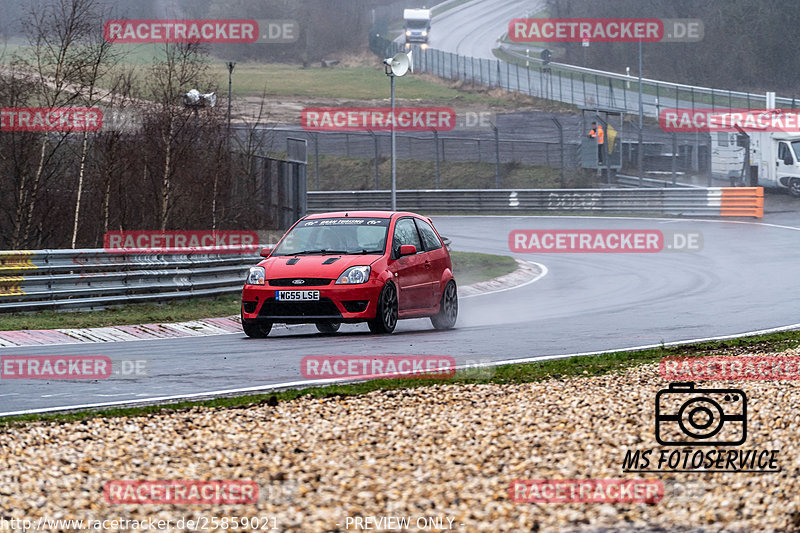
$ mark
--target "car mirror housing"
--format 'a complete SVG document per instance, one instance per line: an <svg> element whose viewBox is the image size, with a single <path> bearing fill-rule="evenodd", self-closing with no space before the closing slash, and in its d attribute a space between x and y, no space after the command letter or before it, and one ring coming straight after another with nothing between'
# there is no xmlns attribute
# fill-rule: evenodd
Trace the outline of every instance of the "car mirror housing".
<svg viewBox="0 0 800 533"><path fill-rule="evenodd" d="M415 245L401 245L400 247L400 251L399 256L413 255L417 253L417 250Z"/></svg>
<svg viewBox="0 0 800 533"><path fill-rule="evenodd" d="M275 245L270 245L263 247L260 251L260 255L265 258L269 257L269 256L275 248Z"/></svg>

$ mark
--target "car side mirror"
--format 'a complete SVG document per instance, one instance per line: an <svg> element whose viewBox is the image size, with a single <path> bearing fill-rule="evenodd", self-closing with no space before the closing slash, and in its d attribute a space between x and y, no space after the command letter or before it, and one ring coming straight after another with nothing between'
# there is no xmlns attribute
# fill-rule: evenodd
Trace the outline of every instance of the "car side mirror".
<svg viewBox="0 0 800 533"><path fill-rule="evenodd" d="M260 251L260 255L265 258L269 257L274 249L275 249L275 245L270 245L263 247Z"/></svg>
<svg viewBox="0 0 800 533"><path fill-rule="evenodd" d="M399 255L400 257L409 255L413 255L417 253L417 250L415 245L401 245Z"/></svg>

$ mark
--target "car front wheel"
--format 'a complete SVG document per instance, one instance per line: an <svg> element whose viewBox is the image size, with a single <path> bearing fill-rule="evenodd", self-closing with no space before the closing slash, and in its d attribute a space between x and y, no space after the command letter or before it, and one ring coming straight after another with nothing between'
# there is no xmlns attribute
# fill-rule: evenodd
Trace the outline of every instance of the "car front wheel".
<svg viewBox="0 0 800 533"><path fill-rule="evenodd" d="M432 325L437 329L449 329L453 328L456 322L458 313L458 307L457 288L454 281L450 280L446 286L441 299L439 312L435 315L431 316Z"/></svg>
<svg viewBox="0 0 800 533"><path fill-rule="evenodd" d="M792 196L796 197L800 197L800 178L793 178L789 184L789 192Z"/></svg>
<svg viewBox="0 0 800 533"><path fill-rule="evenodd" d="M241 321L243 330L246 335L251 338L266 338L270 333L272 326L272 322L246 322L242 316L242 321Z"/></svg>
<svg viewBox="0 0 800 533"><path fill-rule="evenodd" d="M398 318L398 300L396 288L393 283L387 282L381 291L378 300L376 315L375 319L368 322L369 329L374 333L392 333L395 329Z"/></svg>

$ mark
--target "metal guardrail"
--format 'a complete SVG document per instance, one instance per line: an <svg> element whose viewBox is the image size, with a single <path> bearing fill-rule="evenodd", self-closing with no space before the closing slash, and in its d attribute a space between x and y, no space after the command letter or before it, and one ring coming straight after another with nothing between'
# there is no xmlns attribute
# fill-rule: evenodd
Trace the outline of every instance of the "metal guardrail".
<svg viewBox="0 0 800 533"><path fill-rule="evenodd" d="M0 251L0 312L30 311L46 309L88 309L118 304L148 301L159 301L189 297L210 296L236 292L241 289L247 269L261 259L254 253L171 253L133 254L110 252L100 249L80 249L73 250Z"/></svg>
<svg viewBox="0 0 800 533"><path fill-rule="evenodd" d="M763 216L763 187L713 187L709 188L660 188L562 189L490 189L486 190L464 189L405 190L397 191L398 209L431 213L487 213L520 214L528 212L621 212L700 216ZM378 191L308 192L308 213L351 210L391 209L391 190Z"/></svg>
<svg viewBox="0 0 800 533"><path fill-rule="evenodd" d="M551 62L546 66L541 59L523 54L519 45L501 44L500 49L515 61L464 56L431 48L421 49L412 56L415 72L426 72L446 79L469 82L519 92L530 96L582 106L611 108L634 114L638 113L637 77L562 63ZM765 108L767 103L765 94L711 88L643 78L643 111L646 116L657 117L662 108ZM391 57L404 48L403 43L376 36L370 38L370 49L381 57ZM775 97L778 107L795 109L800 102L797 98Z"/></svg>

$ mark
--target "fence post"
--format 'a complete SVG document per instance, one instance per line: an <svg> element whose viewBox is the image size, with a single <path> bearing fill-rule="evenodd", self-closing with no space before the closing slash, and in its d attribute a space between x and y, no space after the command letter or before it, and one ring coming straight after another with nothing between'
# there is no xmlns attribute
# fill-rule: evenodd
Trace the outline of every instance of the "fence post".
<svg viewBox="0 0 800 533"><path fill-rule="evenodd" d="M539 67L538 72L539 70L539 74L540 88L539 97L544 99L543 77L542 67Z"/></svg>
<svg viewBox="0 0 800 533"><path fill-rule="evenodd" d="M563 98L562 81L562 76L559 74L558 78L559 82L559 101L562 102L563 102Z"/></svg>
<svg viewBox="0 0 800 533"><path fill-rule="evenodd" d="M500 189L500 166L499 143L499 133L498 129L496 125L492 125L493 131L494 129L495 145L495 187Z"/></svg>
<svg viewBox="0 0 800 533"><path fill-rule="evenodd" d="M609 93L610 103L611 101L610 107L614 107L616 103L615 100L613 89L613 85L612 80L611 78L608 79L609 85Z"/></svg>
<svg viewBox="0 0 800 533"><path fill-rule="evenodd" d="M374 143L374 180L375 190L379 190L379 141L377 136L373 132L369 132L373 135Z"/></svg>
<svg viewBox="0 0 800 533"><path fill-rule="evenodd" d="M571 98L571 102L574 106L575 104L574 85L574 81L573 74L570 70L570 80Z"/></svg>
<svg viewBox="0 0 800 533"><path fill-rule="evenodd" d="M502 88L501 76L501 72L500 59L496 60L497 72L497 87Z"/></svg>
<svg viewBox="0 0 800 533"><path fill-rule="evenodd" d="M528 90L529 96L532 96L531 88L530 73L530 67L526 67L527 76L527 80Z"/></svg>
<svg viewBox="0 0 800 533"><path fill-rule="evenodd" d="M588 105L586 101L587 99L586 87L585 82L585 75L586 74L582 73L581 74L582 79L583 87L584 105Z"/></svg>
<svg viewBox="0 0 800 533"><path fill-rule="evenodd" d="M560 163L560 187L564 189L564 141L563 128L560 122L555 117L551 117L559 132Z"/></svg>
<svg viewBox="0 0 800 533"><path fill-rule="evenodd" d="M516 75L517 83L517 92L521 94L521 87L519 73L519 65L517 65L515 64Z"/></svg>
<svg viewBox="0 0 800 533"><path fill-rule="evenodd" d="M600 107L599 89L599 85L598 81L597 74L595 74L595 79L596 99L596 107Z"/></svg>
<svg viewBox="0 0 800 533"><path fill-rule="evenodd" d="M315 170L316 190L319 191L320 189L319 160L319 146L318 139L319 133L315 131L314 137L315 143Z"/></svg>
<svg viewBox="0 0 800 533"><path fill-rule="evenodd" d="M440 164L439 149L438 130L434 129L433 132L434 136L435 154L435 185L436 189L440 189Z"/></svg>
<svg viewBox="0 0 800 533"><path fill-rule="evenodd" d="M675 132L672 132L672 169L671 167L672 173L672 185L675 186L677 179L676 169L677 157L677 137Z"/></svg>

